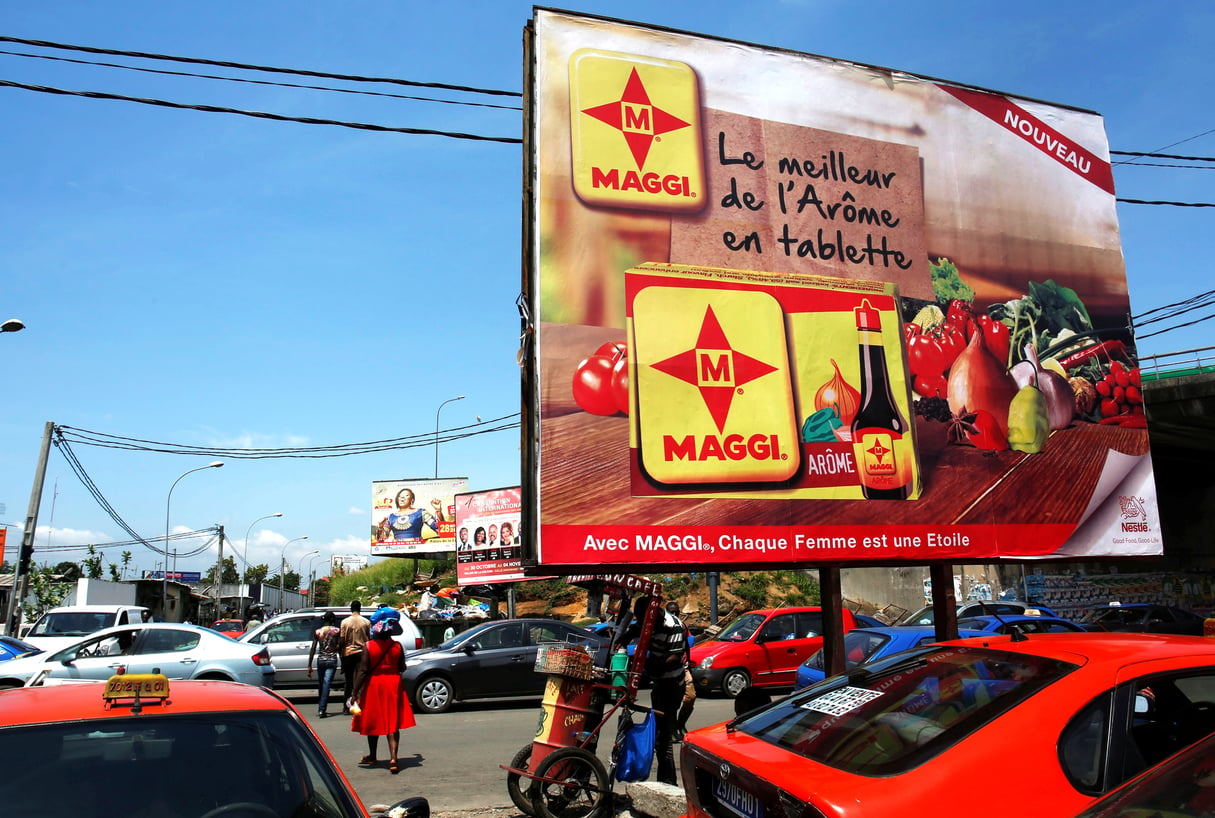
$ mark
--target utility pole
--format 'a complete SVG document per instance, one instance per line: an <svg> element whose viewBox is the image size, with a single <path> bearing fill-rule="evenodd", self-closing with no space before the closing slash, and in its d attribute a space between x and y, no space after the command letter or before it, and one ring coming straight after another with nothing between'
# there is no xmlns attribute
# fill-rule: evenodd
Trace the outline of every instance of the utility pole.
<svg viewBox="0 0 1215 818"><path fill-rule="evenodd" d="M21 546L13 577L6 614L6 632L11 636L18 636L22 611L21 604L28 592L29 574L32 558L34 540L51 441L55 426L54 422L46 422L43 438L27 513Z"/></svg>
<svg viewBox="0 0 1215 818"><path fill-rule="evenodd" d="M214 621L221 618L222 584L223 555L224 533L224 527L222 524L217 526L218 536L218 557L214 581L215 593Z"/></svg>

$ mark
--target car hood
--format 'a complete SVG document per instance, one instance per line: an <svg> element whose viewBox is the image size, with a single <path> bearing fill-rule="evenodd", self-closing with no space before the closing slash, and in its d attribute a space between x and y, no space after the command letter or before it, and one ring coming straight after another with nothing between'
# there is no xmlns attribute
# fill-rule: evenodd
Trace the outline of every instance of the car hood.
<svg viewBox="0 0 1215 818"><path fill-rule="evenodd" d="M71 644L82 641L93 634L87 634L58 636L42 636L28 637L22 641L48 652L58 650Z"/></svg>
<svg viewBox="0 0 1215 818"><path fill-rule="evenodd" d="M708 657L716 657L729 651L743 649L751 645L747 642L731 642L713 640L698 643L691 648L690 655L692 662L698 663Z"/></svg>

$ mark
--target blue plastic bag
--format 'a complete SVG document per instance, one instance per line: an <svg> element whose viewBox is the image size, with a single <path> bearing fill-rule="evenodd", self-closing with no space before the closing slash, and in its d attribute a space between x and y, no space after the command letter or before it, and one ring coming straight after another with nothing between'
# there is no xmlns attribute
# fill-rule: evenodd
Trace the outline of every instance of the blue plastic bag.
<svg viewBox="0 0 1215 818"><path fill-rule="evenodd" d="M618 738L618 750L615 777L616 781L627 782L644 781L649 777L655 753L656 731L656 718L651 710L639 723L629 723Z"/></svg>

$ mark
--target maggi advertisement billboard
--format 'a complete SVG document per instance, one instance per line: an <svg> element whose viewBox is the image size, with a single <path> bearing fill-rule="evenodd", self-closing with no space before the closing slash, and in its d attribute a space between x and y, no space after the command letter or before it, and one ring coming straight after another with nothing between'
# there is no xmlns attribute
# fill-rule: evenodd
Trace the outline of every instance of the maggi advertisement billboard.
<svg viewBox="0 0 1215 818"><path fill-rule="evenodd" d="M524 554L544 566L658 566L866 561L883 563L1159 554L1161 539L1138 368L1126 318L1130 312L1103 121L1098 114L884 69L600 18L538 9L529 29L528 119L529 263L523 282L532 341L523 348L531 450L525 452L524 506L537 509Z"/></svg>

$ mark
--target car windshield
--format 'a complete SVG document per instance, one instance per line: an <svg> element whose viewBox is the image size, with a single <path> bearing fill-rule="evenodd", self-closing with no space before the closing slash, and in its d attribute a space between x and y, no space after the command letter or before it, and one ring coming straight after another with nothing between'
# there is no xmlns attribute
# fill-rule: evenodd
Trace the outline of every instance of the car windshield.
<svg viewBox="0 0 1215 818"><path fill-rule="evenodd" d="M62 815L110 815L131 818L216 815L227 813L352 818L363 814L345 790L317 743L287 711L172 716L157 714L151 704L143 715L124 718L0 728L0 758L25 760L0 776L0 800L5 818L40 818L50 811ZM201 771L224 771L221 781Z"/></svg>
<svg viewBox="0 0 1215 818"><path fill-rule="evenodd" d="M765 620L765 615L754 613L747 613L732 622L712 639L716 641L735 642L745 642L752 637Z"/></svg>
<svg viewBox="0 0 1215 818"><path fill-rule="evenodd" d="M1097 613L1093 619L1094 622L1108 627L1113 626L1135 625L1140 623L1144 620L1147 609L1143 608L1117 607L1111 607Z"/></svg>
<svg viewBox="0 0 1215 818"><path fill-rule="evenodd" d="M77 612L48 613L35 624L29 635L33 637L44 636L81 636L90 634L114 624L114 614L105 612Z"/></svg>
<svg viewBox="0 0 1215 818"><path fill-rule="evenodd" d="M900 653L814 685L732 725L736 729L823 764L860 775L881 776L899 774L935 756L1044 687L1075 669L1075 665L1040 657L981 648L933 646Z"/></svg>

